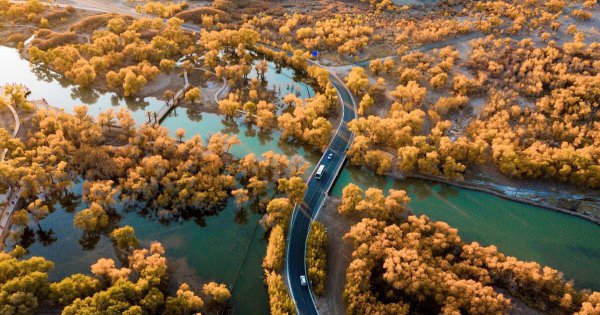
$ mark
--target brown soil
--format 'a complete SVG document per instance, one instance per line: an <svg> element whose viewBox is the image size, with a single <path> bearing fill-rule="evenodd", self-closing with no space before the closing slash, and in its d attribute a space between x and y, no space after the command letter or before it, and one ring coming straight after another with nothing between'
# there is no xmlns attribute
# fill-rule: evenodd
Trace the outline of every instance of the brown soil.
<svg viewBox="0 0 600 315"><path fill-rule="evenodd" d="M338 213L337 208L341 200L336 197L328 197L323 207L318 214L316 220L322 223L326 226L328 236L327 255L327 268L326 291L324 296L320 297L315 297L318 310L322 314L345 314L346 306L343 300L343 294L345 282L346 271L351 261L353 249L351 244L342 240L343 236L348 232L351 226L361 219L357 217L343 217Z"/></svg>
<svg viewBox="0 0 600 315"><path fill-rule="evenodd" d="M33 35L38 25L26 23L21 23L13 24L9 22L0 22L3 26L0 30L0 44L15 47L18 43L27 39ZM60 16L64 18L64 22L59 19L50 19L50 26L52 31L60 33L69 31L70 25L90 16L98 14L97 13L81 10L76 10L71 14L65 14ZM63 8L55 11L49 11L45 16L53 16L57 13L64 12Z"/></svg>
<svg viewBox="0 0 600 315"><path fill-rule="evenodd" d="M200 103L206 106L214 107L216 109L217 104L215 101L215 94L220 91L223 86L223 81L218 79L215 74L207 71L198 69L194 69L188 76L191 85L201 88L201 96L197 103ZM222 98L228 94L224 92L220 96Z"/></svg>
<svg viewBox="0 0 600 315"><path fill-rule="evenodd" d="M42 101L33 101L36 109L32 112L25 112L19 108L15 108L19 117L20 121L20 128L17 137L21 139L23 142L27 141L27 138L32 126L31 123L31 119L36 115L36 111L40 109L45 109L47 110L52 108ZM13 118L10 119L13 120Z"/></svg>
<svg viewBox="0 0 600 315"><path fill-rule="evenodd" d="M501 173L495 165L488 163L488 165L474 166L465 175L465 179L466 183L494 190L494 185L499 185L507 187L512 187L516 190L512 196L507 193L500 192L507 197L512 197L516 200L527 203L533 202L538 203L543 207L550 208L557 208L565 210L567 214L575 214L583 215L585 219L593 221L600 224L600 194L597 190L582 188L552 180L536 179L524 179L520 180L509 177Z"/></svg>
<svg viewBox="0 0 600 315"><path fill-rule="evenodd" d="M354 249L350 243L342 240L343 236L350 230L351 226L360 221L361 217L357 216L345 217L338 213L337 208L341 201L339 197L328 197L324 206L319 213L316 220L324 224L327 230L329 240L327 250L327 276L326 291L325 295L321 297L315 296L317 307L320 313L325 314L345 314L346 306L343 300L343 294L345 282L346 271L352 259L352 253ZM539 315L544 313L529 306L521 300L512 296L505 290L501 288L494 287L495 291L502 294L511 300L512 308L511 315Z"/></svg>
<svg viewBox="0 0 600 315"><path fill-rule="evenodd" d="M502 294L507 298L509 298L511 302L512 308L510 312L511 315L541 315L546 313L530 307L526 303L519 299L510 295L507 291L501 288L495 287L494 288L495 291Z"/></svg>
<svg viewBox="0 0 600 315"><path fill-rule="evenodd" d="M5 129L10 133L14 131L15 124L12 112L7 108L9 107L2 106L4 107L0 107L0 128L4 128Z"/></svg>
<svg viewBox="0 0 600 315"><path fill-rule="evenodd" d="M22 26L11 26L9 27L7 26L0 29L0 44L5 45L11 47L16 47L18 43L25 40L33 35L34 29Z"/></svg>
<svg viewBox="0 0 600 315"><path fill-rule="evenodd" d="M147 97L154 97L159 99L163 99L163 95L165 91L170 90L176 92L184 86L185 82L183 76L183 69L176 68L168 74L162 72L157 76L155 80L149 81L140 92L137 96L142 98Z"/></svg>
<svg viewBox="0 0 600 315"><path fill-rule="evenodd" d="M196 111L200 117L202 113L209 113L220 114L218 107L211 102L204 102L196 101L196 102L192 104L193 103L186 101L184 101L180 103L180 105L174 110L179 111L179 110L188 111L188 116L190 115L189 111Z"/></svg>

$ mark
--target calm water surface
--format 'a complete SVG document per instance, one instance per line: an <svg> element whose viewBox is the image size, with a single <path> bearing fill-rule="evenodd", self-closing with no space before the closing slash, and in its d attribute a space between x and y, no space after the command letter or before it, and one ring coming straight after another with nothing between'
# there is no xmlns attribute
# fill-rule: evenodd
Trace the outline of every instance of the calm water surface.
<svg viewBox="0 0 600 315"><path fill-rule="evenodd" d="M24 84L31 89L30 99L36 100L45 98L51 106L62 108L71 114L75 106L84 104L89 106L89 114L95 117L100 113L111 108L116 112L122 107L129 109L132 113L133 118L140 124L147 120L145 111L157 111L163 106L164 102L152 97L141 99L123 97L111 92L103 93L87 88L82 88L72 85L69 81L56 73L38 65L31 65L28 61L21 58L16 49L0 46L0 62L2 67L0 73L0 86L7 84L16 83Z"/></svg>
<svg viewBox="0 0 600 315"><path fill-rule="evenodd" d="M502 252L526 260L534 260L563 271L567 277L575 279L578 286L600 290L600 227L581 219L485 194L425 181L411 180L398 181L374 176L357 168L346 167L333 188L332 195L340 195L345 184L352 182L364 187L407 189L412 199L411 208L434 219L443 220L460 230L461 236L467 241L476 241L486 245L495 243ZM204 281L216 281L230 284L238 275L231 303L237 314L268 314L268 301L262 278L261 262L267 247L263 228L256 224L261 217L250 210L240 211L231 201L219 215L205 217L201 222L187 221L175 222L165 225L133 213L124 214L119 225L132 225L144 245L156 240L162 242L174 273L172 286L176 287L179 281L189 282L197 289ZM158 111L163 103L157 99L134 100L122 98L112 93L102 93L76 88L57 75L22 60L13 48L0 47L0 59L4 68L0 73L0 84L17 82L32 88L33 100L45 97L51 105L72 112L74 105L87 104L94 115L111 107L117 109L124 106L130 109L138 123L145 122L145 110ZM232 148L232 152L237 158L252 152L258 155L270 150L292 156L297 154L303 156L313 167L320 155L301 146L280 141L278 132L262 135L240 123L235 124L225 121L221 115L193 112L179 107L162 122L174 135L176 128L185 128L187 138L200 133L206 141L211 134L219 132L238 135L242 143ZM54 281L76 272L89 273L89 267L100 257L117 258L109 239L102 236L93 250L85 251L79 243L82 232L72 227L73 215L59 209L42 222L43 229L53 229L58 240L47 247L36 241L30 248L31 255L41 255L57 263L51 275ZM282 96L288 93L285 87L294 83L293 71L284 69L279 74L271 63L267 75L270 85L282 86ZM314 92L308 84L296 83L302 97L313 96ZM73 189L81 191L79 185Z"/></svg>
<svg viewBox="0 0 600 315"><path fill-rule="evenodd" d="M395 180L391 178L374 177L369 173L354 167L346 166L333 188L332 195L341 196L343 188L349 183L355 183L363 188L376 187L386 190L393 189L402 189L407 191L411 198L410 208L417 214L424 214L433 219L444 221L458 229L463 240L470 242L478 242L484 245L496 245L501 252L525 260L533 260L543 265L547 265L562 271L566 278L574 279L578 287L600 290L600 226L584 219L505 199L492 195L429 181L413 179L405 180Z"/></svg>

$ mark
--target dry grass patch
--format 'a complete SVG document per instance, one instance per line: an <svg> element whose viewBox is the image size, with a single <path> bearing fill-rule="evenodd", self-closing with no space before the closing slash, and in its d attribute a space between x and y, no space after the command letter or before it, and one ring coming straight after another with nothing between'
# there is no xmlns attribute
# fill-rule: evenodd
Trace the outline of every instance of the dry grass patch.
<svg viewBox="0 0 600 315"><path fill-rule="evenodd" d="M202 24L202 18L205 16L217 16L222 23L230 19L229 14L224 11L217 9L209 7L198 7L183 11L174 16L177 18L179 18L187 22L191 22L197 24Z"/></svg>
<svg viewBox="0 0 600 315"><path fill-rule="evenodd" d="M90 16L82 19L78 22L70 26L70 30L76 32L92 32L98 28L105 27L108 21L113 18L120 16L121 15L110 13L102 14ZM132 19L129 17L125 17L121 16L122 18L127 19L127 18Z"/></svg>
<svg viewBox="0 0 600 315"><path fill-rule="evenodd" d="M65 18L65 19L75 12L75 10L73 7L69 6L64 9L59 9L46 13L43 17L47 19L49 21L59 20L63 18Z"/></svg>
<svg viewBox="0 0 600 315"><path fill-rule="evenodd" d="M6 40L7 42L16 43L24 42L28 37L26 34L18 32L19 33L14 33L8 36L8 37Z"/></svg>
<svg viewBox="0 0 600 315"><path fill-rule="evenodd" d="M44 51L71 43L76 43L78 40L78 35L74 32L57 33L47 29L42 29L35 32L36 38L31 41L31 45L35 46Z"/></svg>

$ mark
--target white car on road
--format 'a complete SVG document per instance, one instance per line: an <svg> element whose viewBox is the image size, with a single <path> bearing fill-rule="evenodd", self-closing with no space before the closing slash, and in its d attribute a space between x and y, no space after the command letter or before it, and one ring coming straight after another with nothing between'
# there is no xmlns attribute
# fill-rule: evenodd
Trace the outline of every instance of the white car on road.
<svg viewBox="0 0 600 315"><path fill-rule="evenodd" d="M302 286L307 286L307 282L306 277L305 275L301 275L300 278L300 282Z"/></svg>

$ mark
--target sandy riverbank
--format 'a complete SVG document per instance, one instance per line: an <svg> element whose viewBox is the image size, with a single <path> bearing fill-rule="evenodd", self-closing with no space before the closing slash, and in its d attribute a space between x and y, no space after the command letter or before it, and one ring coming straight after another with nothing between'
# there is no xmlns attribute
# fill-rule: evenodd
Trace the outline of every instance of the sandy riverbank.
<svg viewBox="0 0 600 315"><path fill-rule="evenodd" d="M600 216L588 215L570 209L566 207L551 203L557 198L548 196L549 191L544 192L544 195L541 195L542 192L527 190L525 188L519 192L517 190L514 195L510 195L511 187L488 182L469 180L461 181L463 182L454 181L439 177L416 174L408 176L403 176L398 173L395 173L388 176L401 180L407 178L412 178L419 179L441 183L457 187L486 193L509 200L531 205L579 217L590 221L600 225ZM596 204L600 201L592 201L597 199L585 201L591 205ZM519 196L527 194L527 198ZM563 196L568 196L568 194L563 193ZM582 202L580 199L575 201Z"/></svg>

